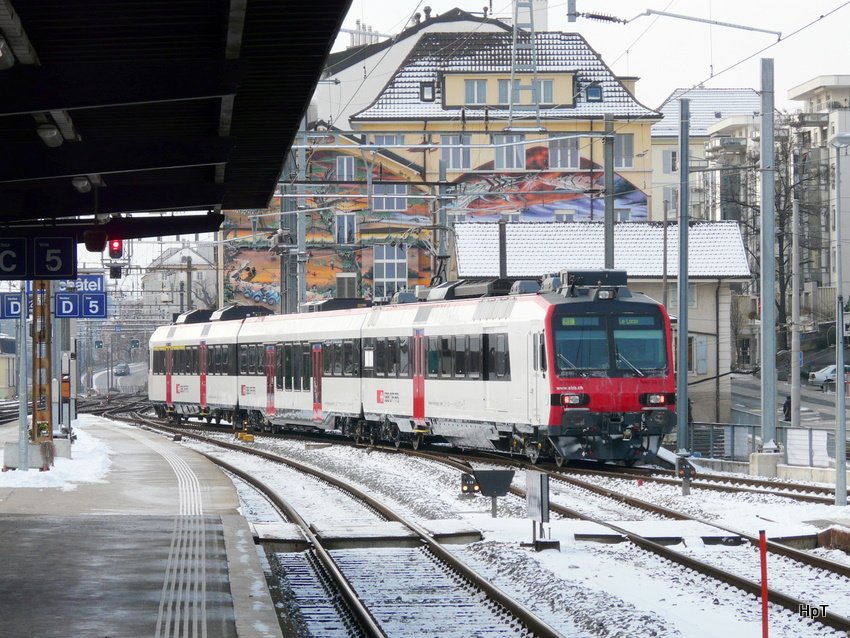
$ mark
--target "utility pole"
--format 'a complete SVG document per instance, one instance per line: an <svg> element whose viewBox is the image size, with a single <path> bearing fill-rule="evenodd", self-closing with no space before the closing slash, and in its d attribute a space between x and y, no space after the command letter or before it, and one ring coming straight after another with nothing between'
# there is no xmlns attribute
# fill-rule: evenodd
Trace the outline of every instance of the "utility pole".
<svg viewBox="0 0 850 638"><path fill-rule="evenodd" d="M614 175L614 125L613 114L605 113L604 118L603 159L604 163L605 198L604 227L604 262L606 270L615 268L614 259L614 198L615 194Z"/></svg>
<svg viewBox="0 0 850 638"><path fill-rule="evenodd" d="M777 413L776 390L776 279L775 232L774 97L774 67L772 58L762 58L761 63L761 78L762 86L760 158L761 180L761 246L761 333L761 395L763 451L767 453L776 452L776 425Z"/></svg>
<svg viewBox="0 0 850 638"><path fill-rule="evenodd" d="M680 164L679 219L678 223L679 239L679 266L677 280L678 295L677 336L677 367L676 382L677 404L677 440L678 454L683 457L688 455L688 413L689 404L687 384L688 359L688 240L689 222L688 218L689 204L689 128L690 122L689 99L679 99L680 107L680 121L679 144Z"/></svg>

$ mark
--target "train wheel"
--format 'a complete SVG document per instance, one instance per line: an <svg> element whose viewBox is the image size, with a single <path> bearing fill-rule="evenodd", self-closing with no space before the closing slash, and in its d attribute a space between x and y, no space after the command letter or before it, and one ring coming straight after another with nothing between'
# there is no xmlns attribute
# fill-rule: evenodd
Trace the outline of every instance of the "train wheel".
<svg viewBox="0 0 850 638"><path fill-rule="evenodd" d="M539 448L535 442L527 442L525 446L525 453L532 465L536 465L538 461L540 456L540 452Z"/></svg>
<svg viewBox="0 0 850 638"><path fill-rule="evenodd" d="M391 440L393 445L397 450L401 448L402 442L402 437L400 431L396 425L392 430Z"/></svg>
<svg viewBox="0 0 850 638"><path fill-rule="evenodd" d="M412 436L411 443L413 450L418 450L422 447L423 443L423 434L415 434Z"/></svg>
<svg viewBox="0 0 850 638"><path fill-rule="evenodd" d="M559 453L556 450L553 455L556 466L559 468L563 467L565 460L563 456Z"/></svg>

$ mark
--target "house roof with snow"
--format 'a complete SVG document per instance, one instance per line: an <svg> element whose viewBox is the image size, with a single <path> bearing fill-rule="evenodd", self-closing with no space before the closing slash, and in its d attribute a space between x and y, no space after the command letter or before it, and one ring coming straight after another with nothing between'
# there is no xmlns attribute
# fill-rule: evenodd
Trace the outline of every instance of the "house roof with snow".
<svg viewBox="0 0 850 638"><path fill-rule="evenodd" d="M604 269L604 222L517 222L506 224L507 277L535 277L568 269ZM694 222L690 224L688 239L689 279L749 279L750 273L738 223L732 221ZM614 225L614 268L627 271L629 278L658 279L663 276L663 222L622 222ZM454 225L459 278L494 277L499 275L499 223L459 222ZM667 276L676 278L678 271L678 224L667 224Z"/></svg>
<svg viewBox="0 0 850 638"><path fill-rule="evenodd" d="M469 106L444 106L441 77L447 73L511 73L512 34L508 32L474 32L469 33L430 33L424 34L372 105L352 117L352 121L421 120L459 119L463 110L467 119L483 119L486 113L490 119L506 119L510 113L507 108L490 107L476 109ZM617 78L582 36L576 33L544 32L537 34L538 73L574 73L577 89L592 84L602 85L603 101L588 102L580 90L574 105L540 109L541 119L576 119L601 118L609 111L616 118L659 118L659 113L639 103ZM436 95L434 101L422 101L419 87L422 82L434 82ZM531 50L521 49L519 63L531 64Z"/></svg>
<svg viewBox="0 0 850 638"><path fill-rule="evenodd" d="M163 269L185 268L185 262L182 261L182 257L191 257L193 268L207 268L213 265L210 260L192 247L188 246L170 247L165 249L158 257L154 258L146 268L149 270L158 268Z"/></svg>
<svg viewBox="0 0 850 638"><path fill-rule="evenodd" d="M418 36L422 31L432 27L458 22L466 22L482 24L490 24L510 32L510 27L498 19L488 18L477 16L456 7L441 14L427 17L418 23L408 27L392 38L371 44L354 46L328 55L324 72L328 75L333 75L344 69L358 64L376 54L381 53L399 42L408 38Z"/></svg>
<svg viewBox="0 0 850 638"><path fill-rule="evenodd" d="M748 88L699 88L689 89L681 88L676 90L658 107L665 119L652 125L652 137L678 137L680 125L680 98L689 99L690 129L690 136L708 136L710 127L729 117L741 115L752 115L761 111L761 97L756 90Z"/></svg>

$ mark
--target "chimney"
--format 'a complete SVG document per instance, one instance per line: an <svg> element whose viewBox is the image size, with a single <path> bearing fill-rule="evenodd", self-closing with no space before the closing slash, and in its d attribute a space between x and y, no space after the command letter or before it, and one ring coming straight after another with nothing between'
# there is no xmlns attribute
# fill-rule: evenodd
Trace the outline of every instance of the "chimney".
<svg viewBox="0 0 850 638"><path fill-rule="evenodd" d="M363 44L362 39L361 27L361 23L359 19L356 21L355 32L356 30L355 37L355 46L359 46L359 45Z"/></svg>
<svg viewBox="0 0 850 638"><path fill-rule="evenodd" d="M425 21L430 20L432 9L430 6L425 6L423 9L425 16Z"/></svg>
<svg viewBox="0 0 850 638"><path fill-rule="evenodd" d="M617 79L629 93L632 97L636 97L635 91L636 87L636 82L641 78L634 76L625 76L623 77L618 77Z"/></svg>

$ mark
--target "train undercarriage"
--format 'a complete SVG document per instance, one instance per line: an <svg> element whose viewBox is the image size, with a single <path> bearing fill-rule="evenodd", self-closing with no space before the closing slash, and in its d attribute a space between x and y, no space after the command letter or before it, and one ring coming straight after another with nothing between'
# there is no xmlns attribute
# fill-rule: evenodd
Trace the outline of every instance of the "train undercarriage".
<svg viewBox="0 0 850 638"><path fill-rule="evenodd" d="M171 406L157 405L153 408L158 417L167 418L177 425L191 417L217 425L224 423L235 431L242 430L281 432L289 430L336 431L360 443L392 445L397 448L405 446L418 449L429 443L446 443L461 449L478 449L525 457L533 463L543 460L553 461L559 466L568 461L587 460L618 462L628 465L653 457L657 451L665 434L670 432L675 422L675 413L668 410L650 410L638 413L604 414L577 411L566 413L560 425L538 427L525 424L503 424L438 420L419 425L407 417L397 418L376 415L342 416L327 415L323 422L315 422L305 414L291 415L287 418L269 419L262 411L212 407L204 409L186 404Z"/></svg>

